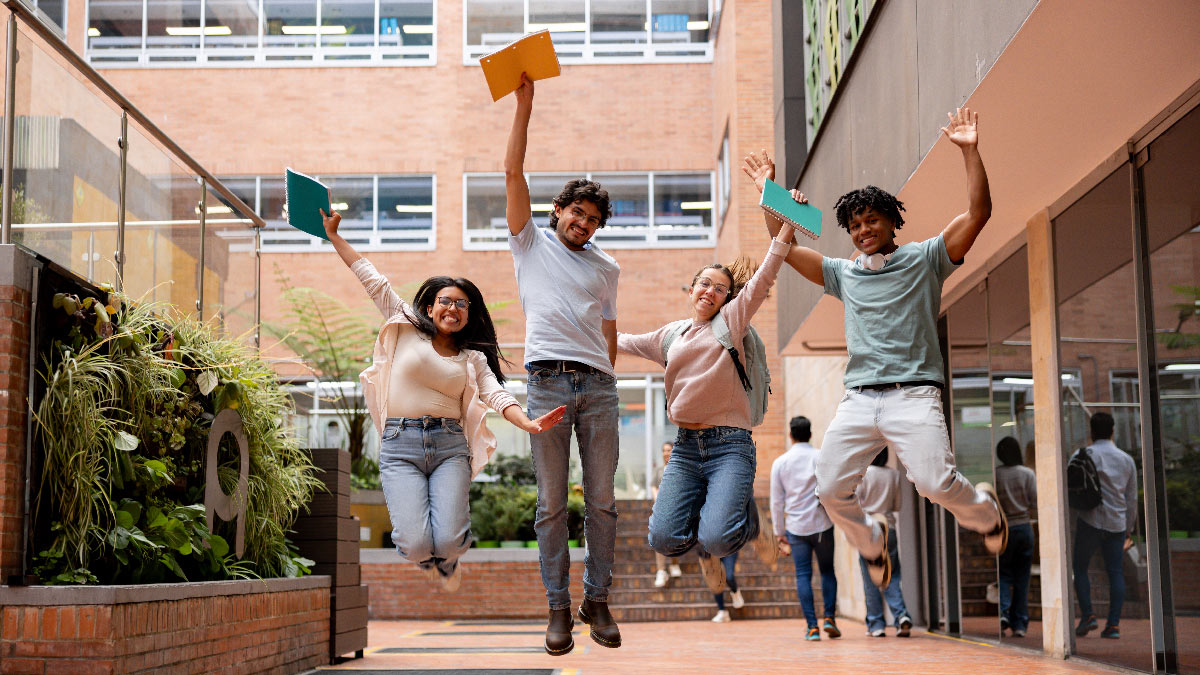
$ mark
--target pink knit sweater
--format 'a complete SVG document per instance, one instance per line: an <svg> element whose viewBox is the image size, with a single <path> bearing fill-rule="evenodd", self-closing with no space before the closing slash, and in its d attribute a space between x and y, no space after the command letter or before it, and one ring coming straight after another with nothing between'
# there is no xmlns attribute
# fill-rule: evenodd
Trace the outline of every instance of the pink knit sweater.
<svg viewBox="0 0 1200 675"><path fill-rule="evenodd" d="M674 423L728 426L749 429L751 420L749 401L731 358L714 336L710 321L696 322L672 343L664 365L661 346L670 324L652 332L638 335L618 333L618 350L622 353L640 356L665 366L665 384L669 419ZM720 309L737 346L745 334L753 316L765 300L791 245L773 240L765 259L751 279L737 296Z"/></svg>

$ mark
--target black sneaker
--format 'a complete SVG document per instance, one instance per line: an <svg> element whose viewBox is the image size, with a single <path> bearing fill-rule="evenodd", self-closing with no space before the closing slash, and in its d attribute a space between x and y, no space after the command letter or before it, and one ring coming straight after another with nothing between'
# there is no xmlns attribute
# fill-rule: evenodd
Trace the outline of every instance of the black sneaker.
<svg viewBox="0 0 1200 675"><path fill-rule="evenodd" d="M825 617L823 621L823 629L830 638L840 638L841 633L837 626L834 617Z"/></svg>
<svg viewBox="0 0 1200 675"><path fill-rule="evenodd" d="M1098 623L1095 615L1089 615L1080 619L1080 622L1075 630L1075 635L1079 637L1084 637L1090 632L1098 628Z"/></svg>
<svg viewBox="0 0 1200 675"><path fill-rule="evenodd" d="M1001 635L1004 635L1006 631L1010 630L1010 622L1008 618L1004 616L1000 616L1000 629Z"/></svg>
<svg viewBox="0 0 1200 675"><path fill-rule="evenodd" d="M1100 638L1113 639L1119 639L1120 637L1119 627L1116 625L1108 624L1100 634Z"/></svg>
<svg viewBox="0 0 1200 675"><path fill-rule="evenodd" d="M896 637L908 637L910 636L913 623L909 616L905 615L900 620L897 625Z"/></svg>

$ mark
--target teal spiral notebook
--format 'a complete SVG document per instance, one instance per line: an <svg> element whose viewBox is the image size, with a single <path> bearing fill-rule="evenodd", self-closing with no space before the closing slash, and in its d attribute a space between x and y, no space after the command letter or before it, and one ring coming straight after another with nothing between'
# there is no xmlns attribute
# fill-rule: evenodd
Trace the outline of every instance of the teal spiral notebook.
<svg viewBox="0 0 1200 675"><path fill-rule="evenodd" d="M761 207L795 228L797 232L804 234L813 239L820 237L822 215L820 210L808 204L801 204L795 201L789 191L773 181L768 179L765 183L760 202Z"/></svg>
<svg viewBox="0 0 1200 675"><path fill-rule="evenodd" d="M287 223L293 227L309 234L328 240L324 227L321 210L327 214L331 212L329 192L328 187L311 177L287 168L285 184L285 203Z"/></svg>

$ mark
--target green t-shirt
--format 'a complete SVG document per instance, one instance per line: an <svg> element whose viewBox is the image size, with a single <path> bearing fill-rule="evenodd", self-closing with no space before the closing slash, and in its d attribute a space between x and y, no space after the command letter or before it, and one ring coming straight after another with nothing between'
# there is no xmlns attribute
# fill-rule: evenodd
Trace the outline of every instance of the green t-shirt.
<svg viewBox="0 0 1200 675"><path fill-rule="evenodd" d="M852 260L824 257L822 265L826 293L841 300L845 307L845 332L849 357L843 384L848 388L873 384L926 380L944 383L943 366L936 326L943 282L961 263L952 262L946 253L944 238L940 235L926 241L901 245L883 268L877 271L867 270Z"/></svg>

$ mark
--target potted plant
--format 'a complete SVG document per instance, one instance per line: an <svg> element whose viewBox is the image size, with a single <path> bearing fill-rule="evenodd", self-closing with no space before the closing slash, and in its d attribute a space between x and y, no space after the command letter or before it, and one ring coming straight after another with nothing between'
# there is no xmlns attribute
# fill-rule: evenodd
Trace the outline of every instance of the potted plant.
<svg viewBox="0 0 1200 675"><path fill-rule="evenodd" d="M495 548L499 546L494 525L495 519L495 499L490 495L485 495L485 489L482 483L471 483L470 514L471 529L475 540L473 545L479 548Z"/></svg>

